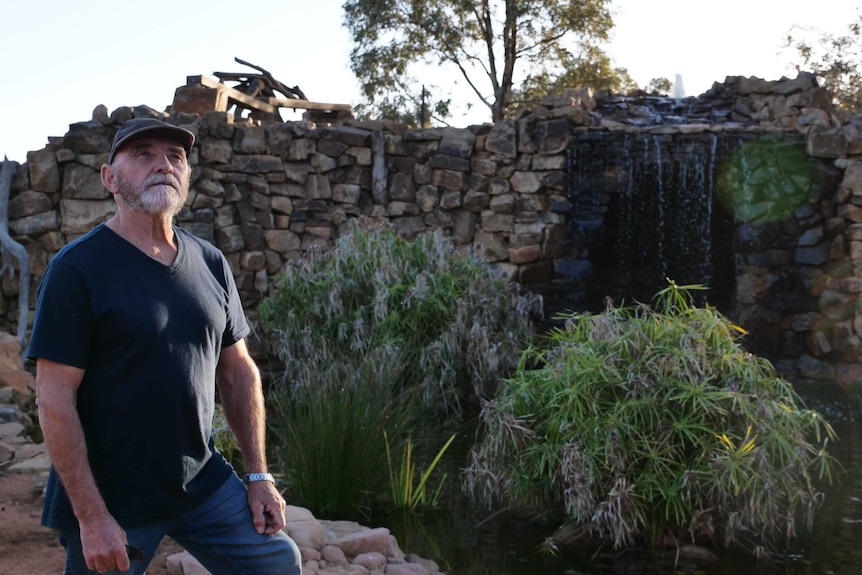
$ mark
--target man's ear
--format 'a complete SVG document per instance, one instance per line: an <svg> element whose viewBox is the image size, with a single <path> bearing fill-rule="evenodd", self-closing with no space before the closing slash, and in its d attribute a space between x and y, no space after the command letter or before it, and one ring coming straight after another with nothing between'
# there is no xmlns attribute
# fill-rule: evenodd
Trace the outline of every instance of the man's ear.
<svg viewBox="0 0 862 575"><path fill-rule="evenodd" d="M103 164L100 172L101 180L105 188L112 194L116 194L118 189L117 176L115 172L115 168L108 164Z"/></svg>

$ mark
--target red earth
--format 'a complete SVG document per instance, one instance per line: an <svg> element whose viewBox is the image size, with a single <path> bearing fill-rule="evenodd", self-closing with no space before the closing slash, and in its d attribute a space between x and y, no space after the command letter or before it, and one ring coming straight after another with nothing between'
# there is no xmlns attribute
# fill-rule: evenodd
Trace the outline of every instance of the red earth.
<svg viewBox="0 0 862 575"><path fill-rule="evenodd" d="M40 525L40 518L42 502L41 488L37 487L37 473L0 472L0 575L62 575L65 561L64 549L59 545L55 532ZM166 559L170 555L182 550L177 544L169 539L164 539L155 558L148 569L148 575L167 575Z"/></svg>

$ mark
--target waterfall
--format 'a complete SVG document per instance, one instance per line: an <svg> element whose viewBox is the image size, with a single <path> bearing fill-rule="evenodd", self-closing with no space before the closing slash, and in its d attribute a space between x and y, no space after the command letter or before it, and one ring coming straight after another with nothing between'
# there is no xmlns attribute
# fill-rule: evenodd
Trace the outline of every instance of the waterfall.
<svg viewBox="0 0 862 575"><path fill-rule="evenodd" d="M710 287L709 301L733 291L733 278L717 271L732 267L731 245L724 236L719 247L713 245L714 239L732 227L724 213L713 209L713 192L716 167L725 148L722 137L713 133L703 134L609 133L589 133L578 139L570 151L572 170L569 193L574 209L574 217L570 228L572 261L582 262L571 267L581 272L585 295L582 307L594 311L601 309L608 295L616 304L649 303L658 290L666 287L668 278L680 284L701 284Z"/></svg>

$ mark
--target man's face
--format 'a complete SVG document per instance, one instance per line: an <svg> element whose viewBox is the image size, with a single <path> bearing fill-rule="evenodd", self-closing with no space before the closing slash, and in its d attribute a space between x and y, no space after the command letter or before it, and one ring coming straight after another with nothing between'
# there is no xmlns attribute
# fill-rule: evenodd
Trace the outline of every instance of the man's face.
<svg viewBox="0 0 862 575"><path fill-rule="evenodd" d="M117 155L113 164L117 187L116 194L131 209L145 212L152 215L163 214L173 216L182 208L188 195L190 169L184 148L176 142L159 138L142 138L126 144Z"/></svg>

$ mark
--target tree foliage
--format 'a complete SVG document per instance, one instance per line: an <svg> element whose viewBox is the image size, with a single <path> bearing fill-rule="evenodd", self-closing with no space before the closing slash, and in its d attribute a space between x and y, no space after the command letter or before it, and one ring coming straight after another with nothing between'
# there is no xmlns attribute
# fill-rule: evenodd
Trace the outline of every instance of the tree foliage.
<svg viewBox="0 0 862 575"><path fill-rule="evenodd" d="M442 122L449 114L451 89L456 78L464 82L482 104L488 107L493 121L499 121L522 98L535 98L561 88L561 82L570 87L618 88L630 81L624 70L613 70L608 58L598 46L607 39L613 24L607 0L345 0L344 21L352 38L351 67L359 80L367 103L359 112L366 115L375 114L425 125L433 118ZM422 81L417 75L436 68L446 74L447 86L434 86Z"/></svg>
<svg viewBox="0 0 862 575"><path fill-rule="evenodd" d="M646 92L653 94L669 94L673 88L673 84L667 77L660 77L651 79L645 88Z"/></svg>
<svg viewBox="0 0 862 575"><path fill-rule="evenodd" d="M846 36L835 36L829 33L798 26L794 27L787 36L786 47L796 51L802 62L795 65L797 71L806 71L813 72L825 87L833 93L835 103L839 108L850 111L862 110L862 14L857 14L857 19L848 25Z"/></svg>

